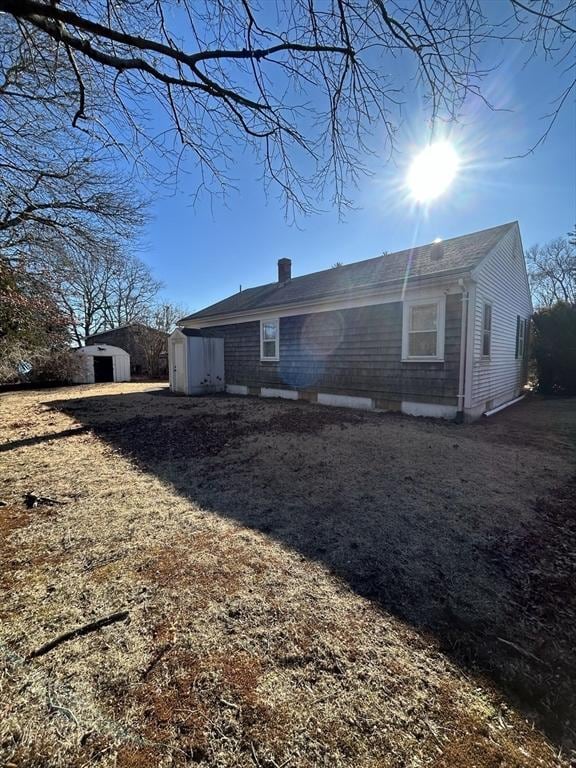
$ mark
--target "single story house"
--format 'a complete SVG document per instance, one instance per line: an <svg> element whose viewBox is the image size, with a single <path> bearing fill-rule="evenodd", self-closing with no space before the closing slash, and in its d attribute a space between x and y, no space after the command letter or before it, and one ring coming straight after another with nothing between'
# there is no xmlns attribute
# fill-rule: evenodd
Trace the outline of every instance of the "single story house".
<svg viewBox="0 0 576 768"><path fill-rule="evenodd" d="M291 277L291 260L278 260L278 281L245 290L178 321L182 338L215 337L224 339L224 366L226 390L230 393L304 399L332 405L399 410L407 414L470 420L516 400L522 393L527 374L527 338L532 306L519 227L517 221L465 235L297 277Z"/></svg>
<svg viewBox="0 0 576 768"><path fill-rule="evenodd" d="M86 345L110 344L121 347L129 353L131 362L131 374L135 376L145 376L155 378L165 378L168 372L167 349L168 334L139 322L133 322L86 337Z"/></svg>

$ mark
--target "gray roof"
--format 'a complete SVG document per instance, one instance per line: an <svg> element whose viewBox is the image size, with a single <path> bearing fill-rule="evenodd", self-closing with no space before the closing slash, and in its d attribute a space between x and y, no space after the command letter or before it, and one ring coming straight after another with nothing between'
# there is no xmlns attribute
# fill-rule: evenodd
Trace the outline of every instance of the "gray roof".
<svg viewBox="0 0 576 768"><path fill-rule="evenodd" d="M518 222L512 222L506 224L442 241L443 250L442 257L438 258L433 255L433 243L313 273L294 278L284 283L276 282L244 290L182 319L180 323L195 320L288 305L295 303L332 298L350 297L363 290L392 283L459 272L465 273L473 269Z"/></svg>
<svg viewBox="0 0 576 768"><path fill-rule="evenodd" d="M112 335L119 333L128 331L133 328L144 328L148 330L155 331L159 334L162 334L168 336L169 334L159 330L140 322L132 322L92 334L88 335L85 340L96 340L101 337Z"/></svg>

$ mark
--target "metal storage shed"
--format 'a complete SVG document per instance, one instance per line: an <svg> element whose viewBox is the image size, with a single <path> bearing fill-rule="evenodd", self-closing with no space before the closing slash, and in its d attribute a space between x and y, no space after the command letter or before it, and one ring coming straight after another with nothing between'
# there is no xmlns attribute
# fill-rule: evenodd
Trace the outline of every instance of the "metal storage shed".
<svg viewBox="0 0 576 768"><path fill-rule="evenodd" d="M81 363L79 372L74 378L74 383L93 383L130 381L130 356L124 349L106 344L95 344L80 348L75 351Z"/></svg>

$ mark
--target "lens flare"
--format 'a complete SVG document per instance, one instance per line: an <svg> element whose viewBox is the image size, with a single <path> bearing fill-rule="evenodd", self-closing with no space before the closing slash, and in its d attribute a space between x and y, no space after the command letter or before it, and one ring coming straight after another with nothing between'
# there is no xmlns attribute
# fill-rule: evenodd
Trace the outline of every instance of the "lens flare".
<svg viewBox="0 0 576 768"><path fill-rule="evenodd" d="M412 197L417 201L423 203L431 201L443 194L451 184L458 173L460 163L458 155L453 146L447 142L439 142L429 145L414 158L409 170L406 182Z"/></svg>

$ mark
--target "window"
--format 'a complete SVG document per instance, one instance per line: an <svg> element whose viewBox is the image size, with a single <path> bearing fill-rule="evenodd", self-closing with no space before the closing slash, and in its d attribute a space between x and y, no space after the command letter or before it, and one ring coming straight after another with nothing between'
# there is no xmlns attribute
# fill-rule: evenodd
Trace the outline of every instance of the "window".
<svg viewBox="0 0 576 768"><path fill-rule="evenodd" d="M491 343L492 313L492 305L485 302L483 310L483 325L482 348L482 356L486 357L490 357Z"/></svg>
<svg viewBox="0 0 576 768"><path fill-rule="evenodd" d="M442 361L444 352L444 317L445 303L443 298L425 301L404 301L403 326L403 349L402 360L407 361Z"/></svg>
<svg viewBox="0 0 576 768"><path fill-rule="evenodd" d="M519 316L517 316L516 345L516 357L521 359L524 357L526 348L526 339L527 321L523 319Z"/></svg>
<svg viewBox="0 0 576 768"><path fill-rule="evenodd" d="M279 320L275 318L260 321L261 343L261 361L279 361Z"/></svg>

